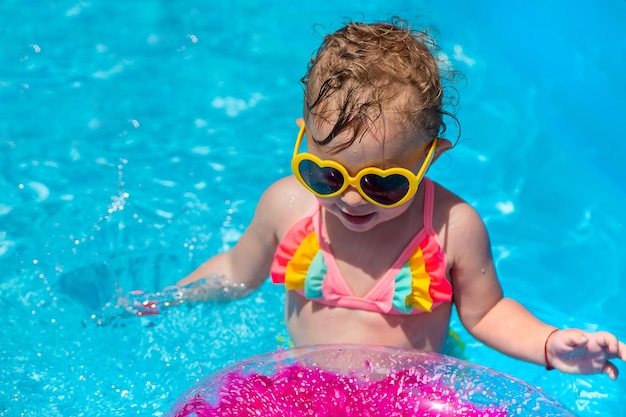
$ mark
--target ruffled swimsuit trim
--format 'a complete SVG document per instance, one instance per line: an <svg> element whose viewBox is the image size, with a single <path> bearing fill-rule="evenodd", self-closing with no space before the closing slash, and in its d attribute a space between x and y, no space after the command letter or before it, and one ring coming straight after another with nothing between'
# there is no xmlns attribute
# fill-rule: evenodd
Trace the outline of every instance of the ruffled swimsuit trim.
<svg viewBox="0 0 626 417"><path fill-rule="evenodd" d="M446 277L447 261L445 253L432 226L434 199L434 184L426 177L422 183L425 187L424 210L424 227L418 232L389 269L366 295L360 297L353 295L345 280L341 274L326 239L318 239L322 226L321 205L317 202L310 212L290 229L277 247L270 273L272 282L285 285L286 289L297 291L307 298L329 306L357 309L397 315L429 312L438 305L452 300L452 287Z"/></svg>

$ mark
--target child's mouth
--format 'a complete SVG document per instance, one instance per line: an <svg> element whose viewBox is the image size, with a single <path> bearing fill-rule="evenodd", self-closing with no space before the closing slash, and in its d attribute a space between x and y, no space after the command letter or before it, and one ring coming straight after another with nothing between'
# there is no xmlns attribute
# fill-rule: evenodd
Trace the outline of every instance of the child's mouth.
<svg viewBox="0 0 626 417"><path fill-rule="evenodd" d="M346 213L342 211L342 215L347 222L351 224L357 225L361 225L366 223L370 221L374 215L374 213L372 213L364 215L353 215Z"/></svg>

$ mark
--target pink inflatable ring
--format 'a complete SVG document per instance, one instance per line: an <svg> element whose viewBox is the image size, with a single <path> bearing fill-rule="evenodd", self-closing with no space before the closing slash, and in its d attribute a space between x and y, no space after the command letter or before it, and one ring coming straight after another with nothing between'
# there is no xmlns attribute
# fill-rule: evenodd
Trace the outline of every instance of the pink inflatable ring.
<svg viewBox="0 0 626 417"><path fill-rule="evenodd" d="M322 417L326 416L359 417L375 416L436 417L461 416L484 417L527 416L575 416L572 412L537 389L519 380L481 366L443 355L412 350L373 346L349 345L323 345L302 347L261 355L242 361L211 374L177 400L168 415L178 417L211 417L216 416L259 417Z"/></svg>

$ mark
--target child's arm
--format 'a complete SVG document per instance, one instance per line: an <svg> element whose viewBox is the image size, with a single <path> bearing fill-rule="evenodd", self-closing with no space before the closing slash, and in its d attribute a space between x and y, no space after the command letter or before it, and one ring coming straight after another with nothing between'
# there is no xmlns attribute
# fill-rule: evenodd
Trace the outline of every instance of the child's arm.
<svg viewBox="0 0 626 417"><path fill-rule="evenodd" d="M185 286L202 279L219 277L224 283L242 285L249 289L255 289L267 278L279 237L279 231L287 228L291 220L297 217L298 208L309 201L302 201L303 189L290 177L276 182L266 190L260 199L251 222L240 239L232 249L214 256L209 259L193 272L178 282L177 286Z"/></svg>
<svg viewBox="0 0 626 417"><path fill-rule="evenodd" d="M618 341L616 337L606 332L590 333L575 329L554 332L555 328L542 322L519 303L509 298L504 298L492 258L489 239L485 226L476 212L466 203L455 205L451 215L449 245L449 249L453 256L452 277L455 302L460 319L464 325L473 336L495 349L510 356L570 373L594 373L605 372L613 379L617 377L617 370L609 360L615 358L626 360L626 345Z"/></svg>
<svg viewBox="0 0 626 417"><path fill-rule="evenodd" d="M230 250L213 256L191 273L174 285L168 287L157 293L150 294L139 291L133 291L125 295L120 295L115 306L111 305L109 310L119 312L111 315L117 317L129 315L145 316L158 314L165 309L187 303L202 302L239 298L249 295L267 278L275 250L278 243L278 230L284 230L297 220L298 212L306 210L306 205L311 203L310 196L291 176L276 182L265 191L258 204L251 222L237 244Z"/></svg>
<svg viewBox="0 0 626 417"><path fill-rule="evenodd" d="M229 281L243 284L250 288L256 288L264 281L268 274L272 259L274 250L277 244L276 230L272 216L275 212L274 203L276 202L275 187L270 187L262 196L257 206L253 219L240 239L233 248L210 258L190 274L178 282L177 286L184 286L202 279L216 275Z"/></svg>

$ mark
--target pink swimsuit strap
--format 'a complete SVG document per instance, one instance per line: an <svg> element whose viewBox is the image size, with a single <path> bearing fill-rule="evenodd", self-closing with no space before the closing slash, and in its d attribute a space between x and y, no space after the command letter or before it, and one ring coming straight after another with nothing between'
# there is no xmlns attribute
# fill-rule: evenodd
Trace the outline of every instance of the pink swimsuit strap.
<svg viewBox="0 0 626 417"><path fill-rule="evenodd" d="M366 310L389 314L417 314L430 311L439 304L452 301L452 288L446 277L447 262L444 251L432 226L434 199L434 184L426 178L422 183L425 189L424 204L424 227L417 233L391 266L368 293L363 296L357 296L353 294L339 270L329 244L323 236L321 208L319 203L315 204L310 213L293 226L278 245L270 273L273 283L285 283L287 290L296 290L306 297L329 306Z"/></svg>

